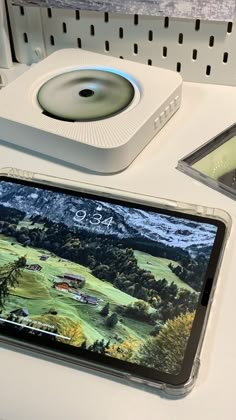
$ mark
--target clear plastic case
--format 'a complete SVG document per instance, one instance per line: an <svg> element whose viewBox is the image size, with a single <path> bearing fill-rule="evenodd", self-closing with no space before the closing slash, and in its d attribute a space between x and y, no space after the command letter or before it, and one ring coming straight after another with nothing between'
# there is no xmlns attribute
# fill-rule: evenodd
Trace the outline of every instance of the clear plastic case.
<svg viewBox="0 0 236 420"><path fill-rule="evenodd" d="M178 163L178 169L210 187L236 200L236 126L235 124L225 130L205 144L182 159Z"/></svg>
<svg viewBox="0 0 236 420"><path fill-rule="evenodd" d="M160 393L169 398L176 398L183 397L192 390L196 380L200 364L200 354L214 292L218 275L231 226L231 216L223 210L163 199L152 196L141 195L127 191L108 188L93 184L85 183L57 177L20 170L13 168L4 168L0 170L0 176L18 179L32 182L39 185L57 186L68 190L89 193L93 193L102 197L121 199L128 202L147 205L164 209L182 212L183 214L187 214L207 217L222 221L226 227L226 234L218 265L214 283L211 290L211 293L203 326L190 376L188 382L178 386L174 386L167 384L144 379L132 374L114 368L101 366L95 364L89 361L85 361L74 356L61 354L55 351L37 347L35 345L23 342L0 335L0 343L7 348L14 348L25 353L29 352L44 358L58 361L64 364L71 364L91 373L96 373L101 376L108 374L114 379L143 388L147 390L155 390Z"/></svg>

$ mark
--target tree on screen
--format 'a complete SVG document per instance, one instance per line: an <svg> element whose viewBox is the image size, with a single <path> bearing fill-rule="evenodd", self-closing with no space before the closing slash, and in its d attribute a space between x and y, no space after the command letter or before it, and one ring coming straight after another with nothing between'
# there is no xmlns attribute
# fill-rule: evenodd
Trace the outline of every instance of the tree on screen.
<svg viewBox="0 0 236 420"><path fill-rule="evenodd" d="M13 262L0 267L0 308L3 308L10 291L10 288L14 288L15 287L19 284L19 280L25 267L27 262L25 257L20 257L19 259Z"/></svg>
<svg viewBox="0 0 236 420"><path fill-rule="evenodd" d="M106 350L106 354L114 358L127 361L132 361L137 350L140 344L139 340L135 340L131 337L129 337L129 338L121 343L117 344L113 344Z"/></svg>
<svg viewBox="0 0 236 420"><path fill-rule="evenodd" d="M103 338L101 341L97 340L92 344L90 346L86 347L86 343L82 343L83 347L83 349L86 349L87 347L87 350L97 353L102 354L104 355L109 348L110 346L110 341L107 341L106 344Z"/></svg>
<svg viewBox="0 0 236 420"><path fill-rule="evenodd" d="M105 304L105 305L100 312L100 316L101 315L105 317L108 316L110 308L109 305L109 303Z"/></svg>
<svg viewBox="0 0 236 420"><path fill-rule="evenodd" d="M180 372L192 326L195 314L195 312L189 312L180 315L174 319L166 322L165 326L161 328L160 333L155 337L148 339L144 345L140 348L138 362L146 366L155 368L159 370L173 374L177 374Z"/></svg>
<svg viewBox="0 0 236 420"><path fill-rule="evenodd" d="M77 346L79 346L83 344L85 338L82 327L80 323L70 322L71 323L67 323L64 327L60 329L60 334L63 336L57 339L61 342L63 343L72 345Z"/></svg>
<svg viewBox="0 0 236 420"><path fill-rule="evenodd" d="M117 313L114 313L112 314L108 317L106 321L106 325L111 328L115 327L115 326L118 322L118 318Z"/></svg>

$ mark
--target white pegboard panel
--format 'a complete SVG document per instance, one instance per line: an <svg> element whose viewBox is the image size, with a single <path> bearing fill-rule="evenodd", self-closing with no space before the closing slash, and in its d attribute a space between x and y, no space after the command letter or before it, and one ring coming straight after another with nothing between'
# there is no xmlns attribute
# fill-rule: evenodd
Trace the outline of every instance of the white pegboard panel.
<svg viewBox="0 0 236 420"><path fill-rule="evenodd" d="M123 15L93 12L82 12L70 10L12 6L10 0L8 2L16 56L19 62L29 64L38 60L58 49L70 47L82 48L148 64L180 71L185 81L202 82L220 84L236 85L236 22L214 22L197 20L139 16L135 15Z"/></svg>
<svg viewBox="0 0 236 420"><path fill-rule="evenodd" d="M5 2L4 0L0 0L0 67L5 68L10 68L12 65L12 60L10 44L7 20L5 6ZM0 86L3 84L0 76Z"/></svg>
<svg viewBox="0 0 236 420"><path fill-rule="evenodd" d="M30 65L31 64L39 61L46 56L45 49L41 16L41 12L39 8L28 7L24 8L19 6L12 6L11 1L8 1L7 3L14 46L14 50L16 58L19 63Z"/></svg>

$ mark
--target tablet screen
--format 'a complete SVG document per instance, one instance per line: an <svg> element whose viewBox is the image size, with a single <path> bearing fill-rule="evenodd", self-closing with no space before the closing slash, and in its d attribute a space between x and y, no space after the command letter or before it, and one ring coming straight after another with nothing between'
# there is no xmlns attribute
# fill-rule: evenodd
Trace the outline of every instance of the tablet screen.
<svg viewBox="0 0 236 420"><path fill-rule="evenodd" d="M154 375L160 374L178 376L183 370L188 346L193 357L190 337L200 334L204 309L208 304L203 302L203 291L209 278L211 286L224 233L223 222L158 209L138 204L121 202L84 194L68 192L5 179L0 181L0 331L26 341L34 341L66 353L72 351L81 357L93 359L100 363L115 365L125 370Z"/></svg>

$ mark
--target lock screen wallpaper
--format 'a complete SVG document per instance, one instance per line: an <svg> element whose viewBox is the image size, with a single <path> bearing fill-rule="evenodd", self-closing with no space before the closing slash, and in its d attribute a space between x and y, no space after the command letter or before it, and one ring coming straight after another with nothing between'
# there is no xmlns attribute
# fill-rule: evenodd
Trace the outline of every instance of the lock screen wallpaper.
<svg viewBox="0 0 236 420"><path fill-rule="evenodd" d="M55 341L110 357L175 375L181 371L183 361L207 268L217 232L217 226L162 212L153 211L100 199L57 191L1 180L0 185L0 326L6 326L13 331L23 331L28 336L47 337L48 341Z"/></svg>

